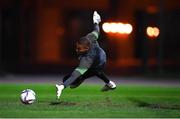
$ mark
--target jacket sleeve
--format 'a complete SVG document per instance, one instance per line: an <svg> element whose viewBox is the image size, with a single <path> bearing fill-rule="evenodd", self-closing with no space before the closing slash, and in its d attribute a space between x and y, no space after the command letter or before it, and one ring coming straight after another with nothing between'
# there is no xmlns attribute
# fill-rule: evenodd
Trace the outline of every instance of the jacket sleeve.
<svg viewBox="0 0 180 119"><path fill-rule="evenodd" d="M93 62L93 59L91 57L87 56L88 57L82 57L80 60L79 66L74 70L69 78L64 82L64 86L67 87L72 83L79 77L85 73L91 66Z"/></svg>
<svg viewBox="0 0 180 119"><path fill-rule="evenodd" d="M97 41L98 38L100 34L100 29L98 24L94 24L94 30L90 33L85 36L86 37L93 42Z"/></svg>

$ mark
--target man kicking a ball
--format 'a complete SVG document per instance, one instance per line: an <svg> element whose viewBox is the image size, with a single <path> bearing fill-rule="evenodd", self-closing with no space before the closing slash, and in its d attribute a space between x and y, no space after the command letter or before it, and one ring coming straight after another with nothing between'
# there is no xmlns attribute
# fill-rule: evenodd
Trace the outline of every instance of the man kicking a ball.
<svg viewBox="0 0 180 119"><path fill-rule="evenodd" d="M96 76L103 80L106 84L105 85L102 89L102 91L106 91L115 89L116 87L115 83L114 82L109 80L104 73L103 70L106 63L106 55L104 51L99 45L97 40L99 36L100 32L99 23L101 22L101 18L99 14L95 11L93 15L94 29L91 33L87 34L86 36L79 39L76 44L76 51L79 56L79 58L80 62L78 67L70 74L64 77L63 80L63 84L60 85L56 84L57 94L57 98L59 99L63 90L69 86L71 87L69 88L75 88L77 87L86 79L93 76Z"/></svg>

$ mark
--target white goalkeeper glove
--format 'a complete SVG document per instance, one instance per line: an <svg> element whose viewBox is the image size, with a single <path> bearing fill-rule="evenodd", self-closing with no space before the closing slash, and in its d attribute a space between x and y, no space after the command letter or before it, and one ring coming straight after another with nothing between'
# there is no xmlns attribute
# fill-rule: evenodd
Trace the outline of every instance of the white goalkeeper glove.
<svg viewBox="0 0 180 119"><path fill-rule="evenodd" d="M94 11L93 18L93 23L95 23L99 24L101 22L101 18L99 14L98 15L97 11Z"/></svg>

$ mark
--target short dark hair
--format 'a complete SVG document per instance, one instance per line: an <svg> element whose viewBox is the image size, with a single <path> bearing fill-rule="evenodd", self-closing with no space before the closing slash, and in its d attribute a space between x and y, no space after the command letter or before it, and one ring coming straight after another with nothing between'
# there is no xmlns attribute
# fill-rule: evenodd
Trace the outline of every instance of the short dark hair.
<svg viewBox="0 0 180 119"><path fill-rule="evenodd" d="M89 48L91 44L91 42L87 37L84 37L80 38L77 42L77 43L88 46Z"/></svg>

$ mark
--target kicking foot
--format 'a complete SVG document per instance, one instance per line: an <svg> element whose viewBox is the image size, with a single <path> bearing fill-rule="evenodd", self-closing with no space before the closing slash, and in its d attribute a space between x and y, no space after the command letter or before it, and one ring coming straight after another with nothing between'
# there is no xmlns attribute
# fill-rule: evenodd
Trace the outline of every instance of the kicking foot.
<svg viewBox="0 0 180 119"><path fill-rule="evenodd" d="M61 95L63 88L64 90L64 85L60 85L56 84L56 87L57 99L59 99Z"/></svg>
<svg viewBox="0 0 180 119"><path fill-rule="evenodd" d="M101 90L102 91L107 91L116 89L116 84L112 81L109 82L109 83L104 86Z"/></svg>

